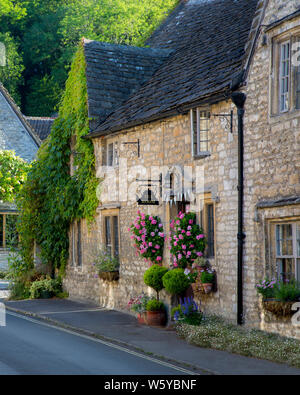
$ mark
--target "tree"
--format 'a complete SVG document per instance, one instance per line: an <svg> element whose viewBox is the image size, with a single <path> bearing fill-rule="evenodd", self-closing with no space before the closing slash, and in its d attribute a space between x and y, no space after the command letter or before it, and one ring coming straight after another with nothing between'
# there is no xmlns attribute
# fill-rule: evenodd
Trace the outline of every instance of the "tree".
<svg viewBox="0 0 300 395"><path fill-rule="evenodd" d="M27 172L30 168L30 165L22 159L16 156L13 151L0 151L0 200L7 202L14 202L17 195L20 191L26 179Z"/></svg>

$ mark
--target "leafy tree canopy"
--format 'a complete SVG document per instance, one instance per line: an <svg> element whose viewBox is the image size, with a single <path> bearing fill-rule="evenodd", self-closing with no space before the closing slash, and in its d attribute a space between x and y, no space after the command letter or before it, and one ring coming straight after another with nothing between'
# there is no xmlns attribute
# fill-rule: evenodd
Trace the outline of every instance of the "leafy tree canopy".
<svg viewBox="0 0 300 395"><path fill-rule="evenodd" d="M26 179L27 173L30 167L30 165L22 159L16 156L13 151L2 151L1 149L0 154L0 200L6 202L14 202L17 195L20 191Z"/></svg>

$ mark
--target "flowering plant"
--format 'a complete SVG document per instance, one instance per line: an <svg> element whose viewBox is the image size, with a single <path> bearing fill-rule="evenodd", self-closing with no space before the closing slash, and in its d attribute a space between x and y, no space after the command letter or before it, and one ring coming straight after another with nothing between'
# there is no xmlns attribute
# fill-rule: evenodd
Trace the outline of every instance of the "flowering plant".
<svg viewBox="0 0 300 395"><path fill-rule="evenodd" d="M138 211L138 215L132 225L128 229L132 234L131 239L135 241L136 254L139 255L139 254L147 261L160 264L163 258L164 243L165 239L165 235L163 231L163 225L159 217L155 216L147 215Z"/></svg>
<svg viewBox="0 0 300 395"><path fill-rule="evenodd" d="M265 279L256 285L257 292L262 295L264 299L273 298L275 295L275 289L276 281L275 279L271 280Z"/></svg>
<svg viewBox="0 0 300 395"><path fill-rule="evenodd" d="M183 322L192 325L199 325L201 322L203 318L203 314L200 309L200 308L197 304L193 299L192 297L188 298L180 299L180 303L177 307L173 308L171 314L173 318L176 322Z"/></svg>
<svg viewBox="0 0 300 395"><path fill-rule="evenodd" d="M133 311L137 313L142 313L146 312L147 303L154 298L149 297L143 293L142 293L142 294L136 297L131 298L128 303L128 308Z"/></svg>
<svg viewBox="0 0 300 395"><path fill-rule="evenodd" d="M187 266L191 266L196 259L203 256L206 245L205 237L202 230L199 225L196 224L196 213L182 213L180 212L175 220L171 221L170 227L173 229L173 234L170 240L170 251L173 258L173 266L175 267L186 268Z"/></svg>

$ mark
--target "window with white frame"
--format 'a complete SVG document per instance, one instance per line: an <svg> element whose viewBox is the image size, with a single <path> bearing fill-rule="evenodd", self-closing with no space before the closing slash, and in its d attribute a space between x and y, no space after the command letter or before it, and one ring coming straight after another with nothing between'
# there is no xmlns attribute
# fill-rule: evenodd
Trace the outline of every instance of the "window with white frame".
<svg viewBox="0 0 300 395"><path fill-rule="evenodd" d="M300 37L294 36L289 36L288 38L274 41L273 54L273 60L272 89L273 93L271 98L272 106L272 115L281 114L300 109Z"/></svg>
<svg viewBox="0 0 300 395"><path fill-rule="evenodd" d="M295 280L300 281L300 222L295 222L291 223L286 223L276 224L275 234L276 240L276 263L277 269L278 279L286 282L292 279L297 279Z"/></svg>
<svg viewBox="0 0 300 395"><path fill-rule="evenodd" d="M107 166L117 166L118 164L118 146L116 142L109 142L107 143L106 152L107 156L106 158L106 162Z"/></svg>
<svg viewBox="0 0 300 395"><path fill-rule="evenodd" d="M190 114L191 118L191 131L192 151L192 155L195 156L210 155L210 113L208 110L204 110L200 108L196 108L191 110Z"/></svg>
<svg viewBox="0 0 300 395"><path fill-rule="evenodd" d="M285 112L289 110L289 102L290 80L290 43L289 41L280 44L280 67L279 84L280 106L280 112Z"/></svg>

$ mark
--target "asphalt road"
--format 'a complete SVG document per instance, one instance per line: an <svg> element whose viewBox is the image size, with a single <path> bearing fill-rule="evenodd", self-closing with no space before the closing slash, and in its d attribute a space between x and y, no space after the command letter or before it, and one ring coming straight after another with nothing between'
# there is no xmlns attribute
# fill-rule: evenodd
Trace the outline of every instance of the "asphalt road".
<svg viewBox="0 0 300 395"><path fill-rule="evenodd" d="M57 328L47 324L8 312L6 318L6 327L0 327L0 375L36 374L85 375L93 374L100 375L180 375L190 373L175 366L135 352L95 339Z"/></svg>

